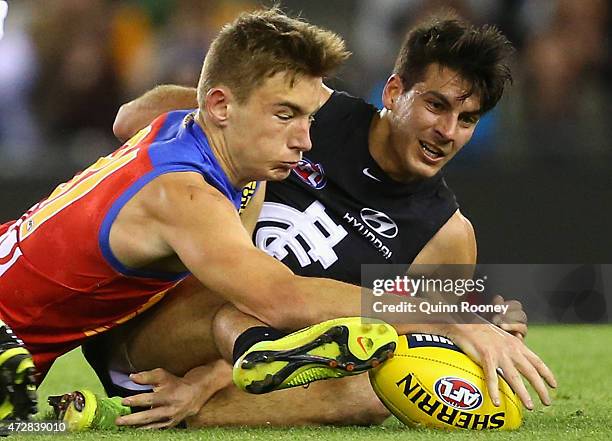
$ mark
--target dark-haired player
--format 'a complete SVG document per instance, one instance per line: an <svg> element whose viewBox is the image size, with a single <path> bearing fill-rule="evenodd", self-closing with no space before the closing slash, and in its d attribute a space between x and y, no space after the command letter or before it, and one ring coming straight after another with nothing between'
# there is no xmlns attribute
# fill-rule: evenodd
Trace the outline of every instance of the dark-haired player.
<svg viewBox="0 0 612 441"><path fill-rule="evenodd" d="M360 99L326 89L322 92L322 105L311 128L313 147L283 183L268 183L263 208L253 237L257 245L289 266L296 274L329 277L359 284L361 263L468 264L476 263L476 244L472 226L460 211L440 172L470 139L480 117L495 106L511 78L507 62L512 46L493 26L477 28L452 18L439 18L411 29L383 92L384 109L380 112ZM178 378L160 369L135 375L131 379L155 386L157 391L127 398L123 403L153 408L117 420L121 424L142 424L157 427L171 426L187 416L191 425L253 424L297 425L310 424L366 424L376 422L387 415L364 378L314 384L307 390L294 390L263 397L248 397L231 388L223 388L200 409L206 397L199 396L191 367L210 361L203 354L209 346L207 328L231 335L234 324L240 322L240 314L207 296L194 296L201 287L193 284L181 287L160 306L123 331L111 345L116 369L127 371L148 369L160 366L185 378ZM544 404L550 402L543 379L553 386L555 381L547 367L517 338L491 325L428 325L413 325L413 330L443 334L450 337L485 368L490 394L497 396L496 370L501 367L529 409L534 406L519 377L522 373L533 385ZM195 105L195 90L165 85L122 107L114 128L119 137L128 137L161 111ZM504 331L526 333L526 318L521 308L514 308L511 316L499 324ZM108 360L100 345L85 350L101 377L108 377ZM247 226L253 226L262 196L261 189L244 215ZM192 322L193 310L215 310L210 321ZM281 114L288 122L297 116L291 108ZM109 381L105 381L109 392L121 392ZM309 308L310 301L295 308Z"/></svg>

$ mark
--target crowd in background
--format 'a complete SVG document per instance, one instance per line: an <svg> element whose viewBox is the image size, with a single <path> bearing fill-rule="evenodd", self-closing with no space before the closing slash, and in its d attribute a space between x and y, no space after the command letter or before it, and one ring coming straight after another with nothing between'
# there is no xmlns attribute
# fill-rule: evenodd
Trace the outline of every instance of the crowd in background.
<svg viewBox="0 0 612 441"><path fill-rule="evenodd" d="M260 2L249 0L11 0L3 39L0 43L0 176L51 174L62 168L74 169L118 147L110 129L118 106L158 84L169 83L195 86L208 45L222 24L234 18L240 10L256 8ZM508 168L545 160L547 164L582 164L586 167L603 167L612 156L609 139L612 134L610 103L612 96L612 68L610 60L610 6L607 0L287 0L280 3L285 9L342 34L354 56L330 84L380 104L379 96L407 28L430 11L448 5L476 24L491 23L499 26L517 47L514 69L515 83L499 107L480 122L476 137L457 161L484 161Z"/></svg>

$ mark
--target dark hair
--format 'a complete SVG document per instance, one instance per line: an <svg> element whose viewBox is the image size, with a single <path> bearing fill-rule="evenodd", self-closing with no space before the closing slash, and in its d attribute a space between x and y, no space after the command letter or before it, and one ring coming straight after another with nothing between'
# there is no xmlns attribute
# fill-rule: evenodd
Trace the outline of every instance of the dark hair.
<svg viewBox="0 0 612 441"><path fill-rule="evenodd" d="M224 85L230 88L240 102L244 102L254 88L262 84L265 79L279 72L287 71L294 76L305 75L317 77L323 77L329 74L351 55L346 49L343 39L336 34L305 22L299 19L289 17L276 8L243 13L233 22L226 25L212 43L205 59L198 87L198 100L201 106L207 93L213 86Z"/></svg>
<svg viewBox="0 0 612 441"><path fill-rule="evenodd" d="M401 77L404 87L408 90L417 82L423 80L427 67L433 63L456 70L472 86L464 98L475 93L480 97L481 114L491 110L501 98L506 84L513 82L508 60L514 51L512 44L495 26L487 25L477 27L459 19L455 14L447 12L442 15L438 14L411 29L408 33L395 63L394 72Z"/></svg>

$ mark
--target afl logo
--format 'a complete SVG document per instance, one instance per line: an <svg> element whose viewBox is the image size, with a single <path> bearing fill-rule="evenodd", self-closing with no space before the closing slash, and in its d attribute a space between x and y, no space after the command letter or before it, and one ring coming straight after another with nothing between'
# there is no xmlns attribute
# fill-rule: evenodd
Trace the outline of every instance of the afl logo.
<svg viewBox="0 0 612 441"><path fill-rule="evenodd" d="M483 399L481 391L474 385L466 380L455 377L441 377L435 384L434 389L436 394L443 402L452 407L463 411L474 410L481 406Z"/></svg>
<svg viewBox="0 0 612 441"><path fill-rule="evenodd" d="M398 227L392 219L384 213L368 208L364 208L360 211L360 215L365 224L372 230L384 237L389 238L394 238L398 233Z"/></svg>
<svg viewBox="0 0 612 441"><path fill-rule="evenodd" d="M327 180L323 168L320 164L315 164L304 157L292 171L303 181L315 189L319 190L325 187Z"/></svg>

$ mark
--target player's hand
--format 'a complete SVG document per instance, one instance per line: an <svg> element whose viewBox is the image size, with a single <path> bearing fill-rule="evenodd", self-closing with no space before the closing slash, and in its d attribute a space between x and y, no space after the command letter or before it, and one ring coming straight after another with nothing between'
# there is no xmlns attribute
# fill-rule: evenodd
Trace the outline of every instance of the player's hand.
<svg viewBox="0 0 612 441"><path fill-rule="evenodd" d="M130 375L131 380L139 384L149 384L153 386L153 392L140 394L123 399L122 404L129 406L144 407L150 409L121 417L116 420L116 424L120 426L137 426L146 429L172 428L185 419L198 413L207 401L218 391L231 383L231 368L224 360L193 369L183 377L178 377L161 368Z"/></svg>
<svg viewBox="0 0 612 441"><path fill-rule="evenodd" d="M507 305L508 308L505 314L499 313L493 315L487 319L502 329L519 338L522 340L526 337L528 329L528 320L526 312L524 311L521 303L516 300L506 300L500 295L496 295L491 302L494 305Z"/></svg>
<svg viewBox="0 0 612 441"><path fill-rule="evenodd" d="M517 394L526 408L532 410L534 406L531 398L522 380L521 375L529 381L537 393L543 404L550 405L551 401L546 384L554 388L558 385L552 372L540 358L524 344L522 340L491 324L458 324L450 328L447 336L453 340L468 356L481 365L485 374L489 395L493 403L498 406L500 402L500 396L497 373L500 368L503 373L503 377Z"/></svg>

